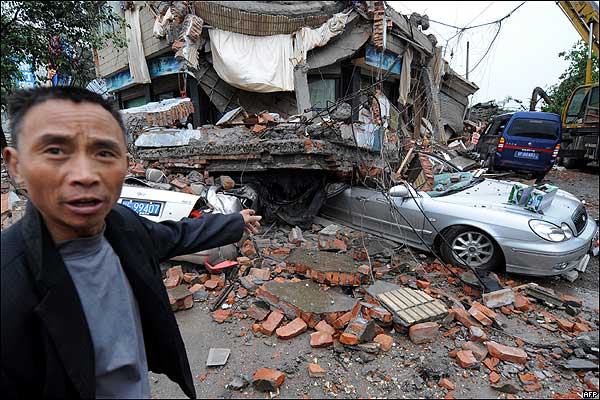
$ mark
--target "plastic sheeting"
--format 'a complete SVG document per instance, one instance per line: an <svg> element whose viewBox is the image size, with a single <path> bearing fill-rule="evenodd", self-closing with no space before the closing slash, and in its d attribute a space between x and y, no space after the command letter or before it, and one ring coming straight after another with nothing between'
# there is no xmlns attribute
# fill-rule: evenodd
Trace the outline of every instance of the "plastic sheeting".
<svg viewBox="0 0 600 400"><path fill-rule="evenodd" d="M153 34L156 38L163 39L166 35L166 25L173 20L173 16L171 12L171 8L169 6L164 14L166 15L156 17L155 22L153 28Z"/></svg>
<svg viewBox="0 0 600 400"><path fill-rule="evenodd" d="M408 100L408 96L410 91L411 75L410 74L413 55L411 49L407 48L404 53L403 57L402 68L400 76L399 93L398 101L399 105L406 105Z"/></svg>
<svg viewBox="0 0 600 400"><path fill-rule="evenodd" d="M293 56L293 45L291 35L251 36L214 29L209 30L213 66L219 77L232 86L248 91L264 93L294 90L293 66L291 60Z"/></svg>
<svg viewBox="0 0 600 400"><path fill-rule="evenodd" d="M307 52L317 47L321 47L328 43L331 38L338 35L343 32L349 16L349 13L340 13L336 14L320 27L313 29L306 27L301 28L296 34L294 56L294 64L299 64L306 61L307 57Z"/></svg>
<svg viewBox="0 0 600 400"><path fill-rule="evenodd" d="M205 197L206 201L213 210L218 213L225 214L230 214L242 211L243 207L240 201L237 197L221 193L216 192L220 188L216 186L211 186L205 193Z"/></svg>
<svg viewBox="0 0 600 400"><path fill-rule="evenodd" d="M296 34L296 38L292 39L291 35L252 36L215 29L209 29L213 66L219 77L232 86L248 91L264 93L294 90L294 66L306 61L307 52L313 48L326 45L331 38L343 32L350 13L338 13L318 28L303 27Z"/></svg>
<svg viewBox="0 0 600 400"><path fill-rule="evenodd" d="M134 9L127 8L125 11L126 33L126 37L128 44L127 51L130 74L133 79L134 83L139 83L143 84L151 81L145 56L141 35L140 19L139 10L139 6L135 5Z"/></svg>

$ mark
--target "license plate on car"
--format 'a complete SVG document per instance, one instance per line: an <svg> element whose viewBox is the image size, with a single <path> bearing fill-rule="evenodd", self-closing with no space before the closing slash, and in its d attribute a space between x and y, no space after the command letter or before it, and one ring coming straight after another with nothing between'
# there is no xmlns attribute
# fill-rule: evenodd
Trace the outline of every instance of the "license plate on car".
<svg viewBox="0 0 600 400"><path fill-rule="evenodd" d="M161 212L163 204L162 202L155 202L139 200L129 199L123 198L121 204L130 208L139 215L155 216L159 216Z"/></svg>
<svg viewBox="0 0 600 400"><path fill-rule="evenodd" d="M515 153L515 157L520 158L535 160L538 160L539 156L539 153L534 152L522 151L516 151Z"/></svg>

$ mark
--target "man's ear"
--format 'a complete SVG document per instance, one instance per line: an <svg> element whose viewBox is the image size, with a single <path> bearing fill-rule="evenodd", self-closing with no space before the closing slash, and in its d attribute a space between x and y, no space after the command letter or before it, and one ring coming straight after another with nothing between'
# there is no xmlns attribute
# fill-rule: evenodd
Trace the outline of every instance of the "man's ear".
<svg viewBox="0 0 600 400"><path fill-rule="evenodd" d="M20 173L19 154L17 149L13 147L6 147L3 151L3 158L7 166L9 174L15 181L19 186L23 183L23 180Z"/></svg>

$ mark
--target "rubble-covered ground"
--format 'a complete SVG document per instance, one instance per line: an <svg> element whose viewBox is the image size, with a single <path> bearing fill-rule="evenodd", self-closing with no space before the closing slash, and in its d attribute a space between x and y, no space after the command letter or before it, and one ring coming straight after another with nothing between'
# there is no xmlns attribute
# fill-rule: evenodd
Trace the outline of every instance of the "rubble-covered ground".
<svg viewBox="0 0 600 400"><path fill-rule="evenodd" d="M318 249L319 234L327 222L320 220L321 225L302 232L305 242L290 243L290 226L269 226L242 247L241 270L253 268L244 279L244 286L237 284L219 312L208 310L216 298L223 277L206 275L203 268L185 278L205 284L196 284L193 307L181 300L173 306L185 309L175 313L186 345L198 398L298 398L363 398L370 397L405 398L578 398L583 390L598 389L598 257L593 257L585 273L572 283L560 278L534 278L498 273L501 285L514 288L515 300L511 304L491 310L485 308L477 290L460 282L429 255L404 248L397 249L390 243L341 227L330 241L321 240L321 247L344 249L338 254ZM442 301L448 309L448 315L432 324L427 322L409 335L396 323L390 324L384 310L378 309L368 291L371 272L376 281L418 289ZM598 170L593 168L585 171L553 170L545 180L585 200L589 215L598 219ZM306 311L303 320L311 320L311 313L323 312L333 329L334 344L321 348L311 347L312 334L317 331L289 317L281 318L274 305L289 315L295 292L300 297L294 304ZM151 373L152 398L183 397L181 390L165 376ZM335 263L346 262L349 276L342 286L329 284L333 277L326 272ZM206 367L210 347L230 349L230 354L224 366ZM272 368L284 374L285 381L274 371L262 371L263 379L255 385L272 386L273 392L262 392L253 387L253 373L262 368ZM545 304L524 285L532 282L555 292ZM361 304L347 312L331 313L328 307L331 298L331 307L343 307L346 300ZM174 285L184 281L172 269L165 284ZM293 282L304 287L277 293L272 289L278 285L288 288ZM309 290L315 286L307 276L321 282L318 296ZM193 264L173 263L163 266L183 265L183 272L194 271ZM373 252L366 261L361 251L363 245ZM366 339L364 343L341 345L357 339ZM325 372L318 372L310 364L318 364ZM371 263L371 271L359 267ZM307 272L297 264L309 264ZM389 336L394 343L387 351ZM281 328L269 336L276 324ZM298 263L299 252L306 259ZM311 272L311 267L324 273ZM453 268L458 274L466 271Z"/></svg>

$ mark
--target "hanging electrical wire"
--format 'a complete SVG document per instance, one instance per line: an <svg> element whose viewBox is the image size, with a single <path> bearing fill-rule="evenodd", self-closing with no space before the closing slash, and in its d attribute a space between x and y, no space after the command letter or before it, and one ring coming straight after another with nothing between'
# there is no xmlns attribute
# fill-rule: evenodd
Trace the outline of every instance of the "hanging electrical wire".
<svg viewBox="0 0 600 400"><path fill-rule="evenodd" d="M516 11L526 3L526 0L519 5L503 17L497 20L485 23L472 26L468 26L468 23L465 27L460 27L435 20L429 19L429 21L448 27L456 29L462 31L473 29L485 26L490 25L496 24L503 21L508 18Z"/></svg>
<svg viewBox="0 0 600 400"><path fill-rule="evenodd" d="M468 73L472 73L480 64L485 58L491 49L495 42L500 32L502 26L500 21L499 23L498 21L498 28L493 38L488 47L483 55L479 60L473 67L473 68L468 71Z"/></svg>

